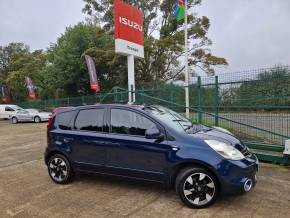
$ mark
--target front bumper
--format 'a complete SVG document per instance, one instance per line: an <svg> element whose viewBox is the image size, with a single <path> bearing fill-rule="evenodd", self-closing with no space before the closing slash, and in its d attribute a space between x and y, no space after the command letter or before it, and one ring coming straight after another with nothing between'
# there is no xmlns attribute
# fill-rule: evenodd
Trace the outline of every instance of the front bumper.
<svg viewBox="0 0 290 218"><path fill-rule="evenodd" d="M252 182L252 186L251 188L255 186L257 182L258 162L258 161L257 157L253 154L248 157L242 160L236 161L229 160L225 160L220 163L218 167L218 175L220 183L220 190L222 194L232 194L241 192L245 192L245 183L250 180Z"/></svg>

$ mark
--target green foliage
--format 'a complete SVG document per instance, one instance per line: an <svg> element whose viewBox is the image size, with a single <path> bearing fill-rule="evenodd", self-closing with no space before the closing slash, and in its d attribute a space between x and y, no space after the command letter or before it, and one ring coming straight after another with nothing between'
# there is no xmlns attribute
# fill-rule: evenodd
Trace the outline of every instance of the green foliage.
<svg viewBox="0 0 290 218"><path fill-rule="evenodd" d="M27 93L25 85L25 77L28 76L31 78L34 84L40 92L46 88L47 84L44 79L44 71L46 64L46 58L44 53L40 50L37 50L31 53L23 53L12 56L14 57L10 61L6 67L9 73L4 79L4 83L8 88L9 93L11 98L15 100L22 100L26 98Z"/></svg>
<svg viewBox="0 0 290 218"><path fill-rule="evenodd" d="M26 45L22 43L16 43L12 42L6 46L0 46L0 84L2 83L3 85L5 77L9 74L9 69L7 69L7 66L15 55L23 54L27 54L29 51L29 47Z"/></svg>
<svg viewBox="0 0 290 218"><path fill-rule="evenodd" d="M64 34L58 39L56 43L49 48L48 53L48 57L49 65L47 71L50 82L54 89L57 90L65 96L73 96L93 94L89 87L89 78L87 69L85 63L84 54L89 54L95 58L97 71L101 76L101 84L105 83L104 87L107 88L105 80L110 80L112 77L112 69L118 69L116 64L119 63L117 59L118 59L113 52L113 39L106 34L102 29L94 25L79 23L77 26L67 28ZM114 85L112 80L110 86Z"/></svg>
<svg viewBox="0 0 290 218"><path fill-rule="evenodd" d="M260 105L283 106L288 106L290 103L290 71L286 68L281 67L277 67L263 73L259 74L255 80L242 83L240 87L236 89L236 99L235 104L240 105L244 105L255 106Z"/></svg>

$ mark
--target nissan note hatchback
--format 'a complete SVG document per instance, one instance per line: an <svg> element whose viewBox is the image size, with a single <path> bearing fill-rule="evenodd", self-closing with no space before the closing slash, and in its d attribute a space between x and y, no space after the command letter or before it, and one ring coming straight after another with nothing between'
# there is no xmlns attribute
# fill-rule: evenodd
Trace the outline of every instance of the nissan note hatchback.
<svg viewBox="0 0 290 218"><path fill-rule="evenodd" d="M221 128L213 128L194 123L177 113L165 107L153 105L146 106L140 105L121 105L111 104L105 105L99 104L72 108L58 112L52 117L47 130L48 143L45 154L45 162L48 167L48 174L54 182L61 184L68 183L78 171L104 174L157 182L169 186L173 186L183 202L191 208L200 208L208 206L214 202L219 194L226 194L250 191L256 184L256 174L258 170L258 161L255 155L251 153L245 145L229 132Z"/></svg>

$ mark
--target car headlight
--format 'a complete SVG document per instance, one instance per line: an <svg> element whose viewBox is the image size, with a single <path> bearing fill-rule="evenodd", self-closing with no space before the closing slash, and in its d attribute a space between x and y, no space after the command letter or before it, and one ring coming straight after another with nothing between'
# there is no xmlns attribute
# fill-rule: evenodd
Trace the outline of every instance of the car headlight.
<svg viewBox="0 0 290 218"><path fill-rule="evenodd" d="M224 128L220 127L218 127L214 126L215 129L219 130L228 134L233 135L233 133L232 133L228 130Z"/></svg>
<svg viewBox="0 0 290 218"><path fill-rule="evenodd" d="M227 159L234 160L240 160L244 158L245 158L243 154L238 150L234 147L223 142L222 142L215 140L205 140L206 143L213 149L222 156Z"/></svg>

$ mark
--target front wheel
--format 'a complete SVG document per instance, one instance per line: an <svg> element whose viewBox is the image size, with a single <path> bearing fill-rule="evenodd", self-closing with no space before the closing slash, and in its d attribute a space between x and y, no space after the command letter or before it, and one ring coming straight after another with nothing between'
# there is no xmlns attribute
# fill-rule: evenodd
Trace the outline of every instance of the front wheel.
<svg viewBox="0 0 290 218"><path fill-rule="evenodd" d="M12 124L17 124L18 123L18 119L16 117L12 117Z"/></svg>
<svg viewBox="0 0 290 218"><path fill-rule="evenodd" d="M70 182L73 176L73 172L70 164L66 157L63 157L65 156L58 154L56 154L49 158L48 165L48 171L49 175L54 182L60 184L64 184Z"/></svg>
<svg viewBox="0 0 290 218"><path fill-rule="evenodd" d="M214 176L208 171L202 168L196 167L191 167L181 170L177 177L176 180L175 188L181 199L186 205L192 208L202 208L207 207L213 203L216 199L218 192L218 185L216 180Z"/></svg>

